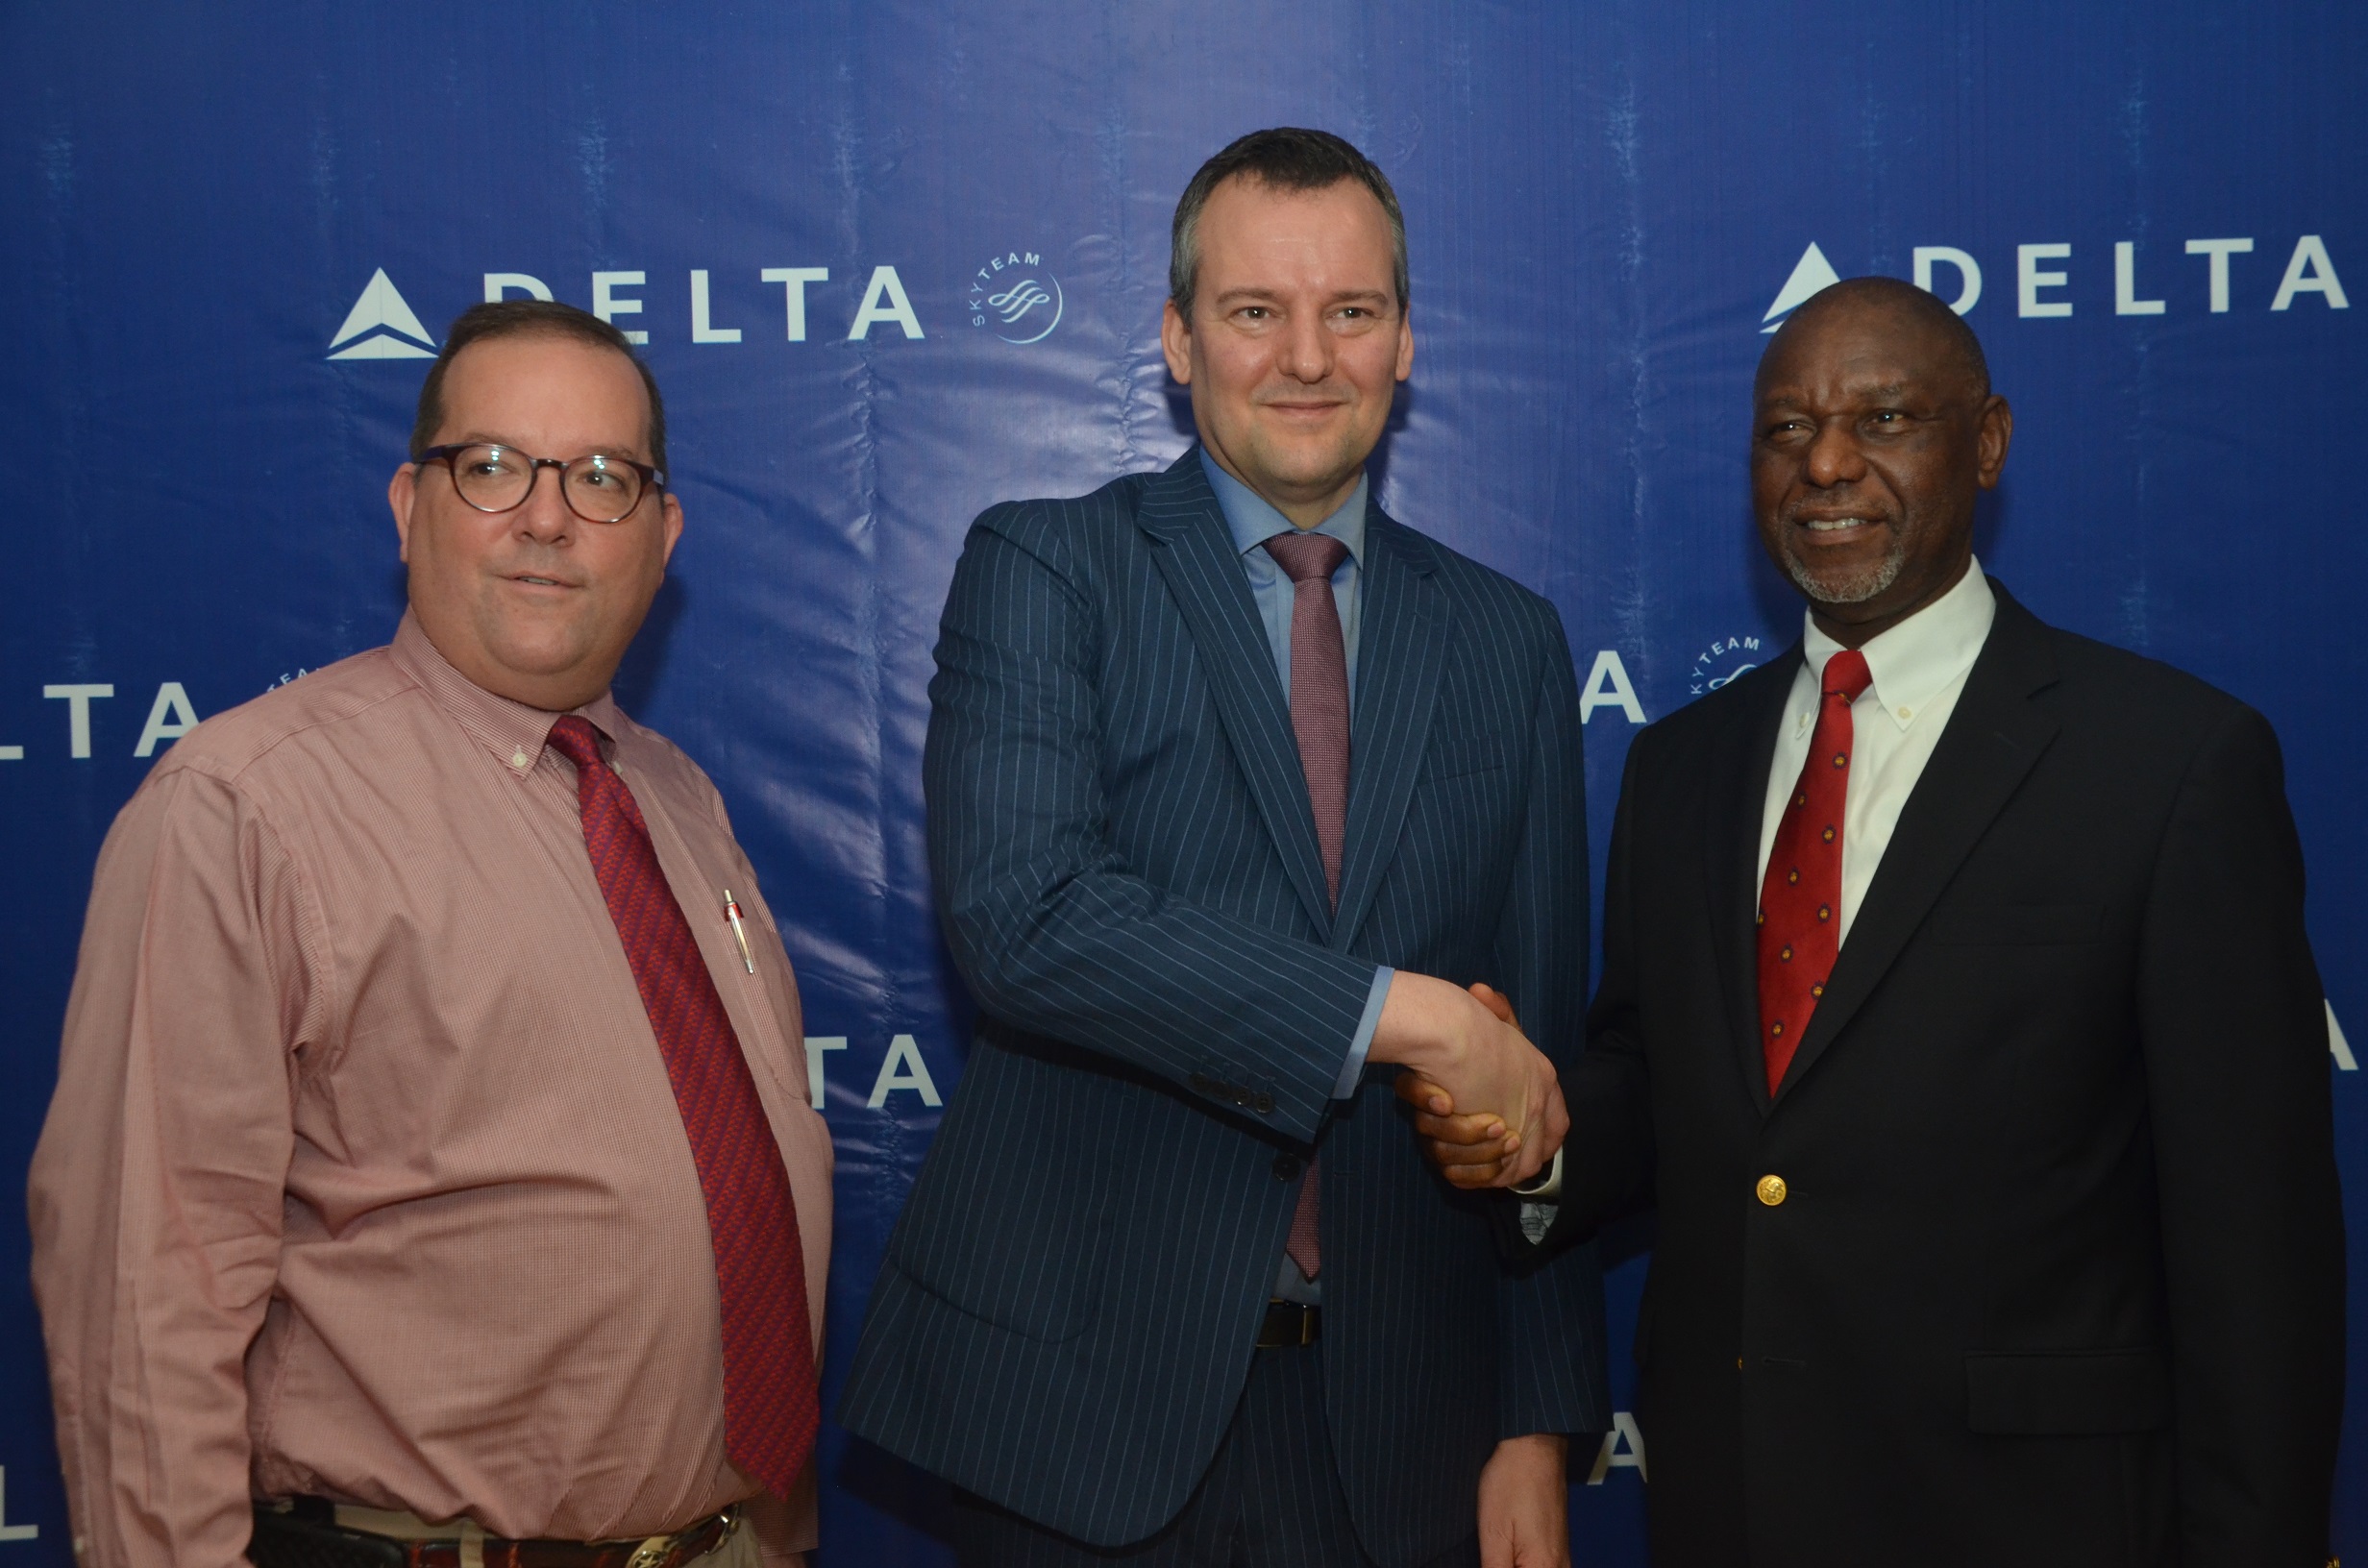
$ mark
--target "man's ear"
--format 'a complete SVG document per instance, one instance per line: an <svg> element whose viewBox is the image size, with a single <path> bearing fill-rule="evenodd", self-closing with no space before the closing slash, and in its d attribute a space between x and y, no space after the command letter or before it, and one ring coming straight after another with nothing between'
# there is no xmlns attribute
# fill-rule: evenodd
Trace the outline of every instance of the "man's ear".
<svg viewBox="0 0 2368 1568"><path fill-rule="evenodd" d="M1164 306L1161 331L1161 341L1164 356L1172 377L1178 385L1190 385L1192 378L1191 355L1191 327L1172 297Z"/></svg>
<svg viewBox="0 0 2368 1568"><path fill-rule="evenodd" d="M662 526L664 537L662 563L669 561L683 529L683 513L678 500L671 490L662 493Z"/></svg>
<svg viewBox="0 0 2368 1568"><path fill-rule="evenodd" d="M2010 446L2012 428L2011 408L2004 397L1992 394L1986 402L1981 414L1977 441L1977 480L1982 489L1991 489L1997 485Z"/></svg>
<svg viewBox="0 0 2368 1568"><path fill-rule="evenodd" d="M1414 363L1415 345L1411 331L1410 313L1401 307L1395 373L1395 380L1402 382L1410 379Z"/></svg>
<svg viewBox="0 0 2368 1568"><path fill-rule="evenodd" d="M387 494L399 539L399 559L408 565L408 548L412 511L416 499L416 480L418 465L407 462L399 467L390 480Z"/></svg>

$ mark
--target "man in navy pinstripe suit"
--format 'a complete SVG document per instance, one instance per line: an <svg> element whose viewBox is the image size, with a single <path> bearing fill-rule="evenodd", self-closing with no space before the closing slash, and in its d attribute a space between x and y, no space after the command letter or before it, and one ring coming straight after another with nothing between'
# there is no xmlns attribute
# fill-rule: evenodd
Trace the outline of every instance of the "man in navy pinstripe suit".
<svg viewBox="0 0 2368 1568"><path fill-rule="evenodd" d="M1517 1152L1503 1185L1536 1177L1566 1127L1556 1080L1580 1049L1588 888L1577 687L1561 622L1546 601L1395 522L1370 503L1364 468L1412 362L1402 217L1386 178L1344 141L1315 131L1250 135L1205 164L1179 203L1163 342L1172 374L1190 388L1201 443L1165 473L1126 477L1081 500L999 504L972 527L943 619L925 764L932 870L951 950L983 1014L970 1066L889 1246L841 1411L848 1428L955 1483L964 1560L991 1564L1565 1564L1565 1435L1606 1426L1599 1274L1584 1248L1518 1272L1498 1262L1514 1194L1455 1191L1428 1168L1391 1087L1409 1068L1500 1120ZM1503 992L1532 1028L1535 1046L1465 990L1483 982Z"/></svg>

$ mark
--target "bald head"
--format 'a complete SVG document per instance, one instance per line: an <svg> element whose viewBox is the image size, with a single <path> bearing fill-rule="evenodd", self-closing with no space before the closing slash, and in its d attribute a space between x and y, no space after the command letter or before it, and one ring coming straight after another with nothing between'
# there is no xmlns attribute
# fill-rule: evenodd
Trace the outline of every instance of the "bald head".
<svg viewBox="0 0 2368 1568"><path fill-rule="evenodd" d="M2011 435L2011 411L1990 389L1986 358L1971 330L1936 297L1895 279L1862 278L1835 284L1807 301L1771 339L1757 371L1751 469L1756 518L1768 555L1805 596L1820 627L1847 647L1858 647L1916 613L1955 586L1969 567L1976 495L1996 484Z"/></svg>
<svg viewBox="0 0 2368 1568"><path fill-rule="evenodd" d="M1803 337L1814 337L1838 321L1877 324L1887 337L1917 343L1934 372L1961 375L1970 396L1977 400L1987 397L1991 387L1986 355L1977 335L1961 317L1931 292L1896 278L1866 276L1843 281L1824 289L1800 306L1772 337L1760 364L1759 384L1764 384L1771 367Z"/></svg>

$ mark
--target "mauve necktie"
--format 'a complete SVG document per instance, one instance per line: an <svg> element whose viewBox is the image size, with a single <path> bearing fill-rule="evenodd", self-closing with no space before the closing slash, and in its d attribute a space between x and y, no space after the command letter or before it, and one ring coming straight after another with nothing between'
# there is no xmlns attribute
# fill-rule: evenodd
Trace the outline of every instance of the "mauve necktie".
<svg viewBox="0 0 2368 1568"><path fill-rule="evenodd" d="M1331 579L1348 551L1340 539L1319 533L1292 532L1266 539L1264 547L1294 583L1291 645L1290 711L1309 796L1330 899L1337 908L1342 870L1349 758L1349 717L1344 642ZM1305 1174L1287 1243L1287 1253L1308 1280L1317 1279L1320 1265L1319 1235L1320 1175L1312 1160Z"/></svg>
<svg viewBox="0 0 2368 1568"><path fill-rule="evenodd" d="M572 714L554 724L548 743L576 764L581 819L590 858L650 1017L691 1145L706 1206L720 1290L728 1456L733 1464L777 1496L786 1498L811 1453L820 1420L802 1241L786 1171L739 1042L685 917L658 865L646 823L625 781L601 759L595 727Z"/></svg>
<svg viewBox="0 0 2368 1568"><path fill-rule="evenodd" d="M1824 667L1819 711L1807 760L1778 827L1764 877L1757 930L1758 976L1762 1042L1769 1092L1777 1091L1837 960L1846 791L1855 735L1851 705L1872 681L1866 661L1861 652L1848 649L1833 655Z"/></svg>

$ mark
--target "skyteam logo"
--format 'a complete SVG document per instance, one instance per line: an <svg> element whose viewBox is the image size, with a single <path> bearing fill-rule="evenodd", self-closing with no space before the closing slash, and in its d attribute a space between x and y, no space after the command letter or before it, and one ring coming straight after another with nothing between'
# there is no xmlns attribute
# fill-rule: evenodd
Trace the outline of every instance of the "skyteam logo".
<svg viewBox="0 0 2368 1568"><path fill-rule="evenodd" d="M1763 640L1760 636L1739 635L1715 640L1692 661L1687 676L1690 696L1700 697L1722 688L1758 666L1763 660Z"/></svg>
<svg viewBox="0 0 2368 1568"><path fill-rule="evenodd" d="M2288 311L2309 296L2329 311L2347 310L2350 305L2325 239L2315 233L2296 237L2273 290L2252 236L2204 236L2176 241L2113 241L2111 312L2116 317L2242 310ZM2020 318L2066 318L2078 310L2104 312L2104 266L2089 262L2104 248L2066 240L2019 243L2012 247L2014 313ZM1984 263L1973 250L1936 243L1912 247L1912 271L1914 284L1944 299L1960 316L1970 314L1986 299ZM1814 240L1809 243L1763 316L1762 333L1773 332L1801 304L1841 280L1826 254ZM1990 251L1992 268L2003 268L2003 246ZM2283 246L2275 239L2259 247L2274 257Z"/></svg>
<svg viewBox="0 0 2368 1568"><path fill-rule="evenodd" d="M974 272L969 285L969 304L973 328L986 330L1004 342L1022 345L1042 341L1061 323L1066 302L1059 281L1045 267L1040 253L1014 251L991 259Z"/></svg>
<svg viewBox="0 0 2368 1568"><path fill-rule="evenodd" d="M434 341L382 269L378 269L332 339L330 360L435 357Z"/></svg>

